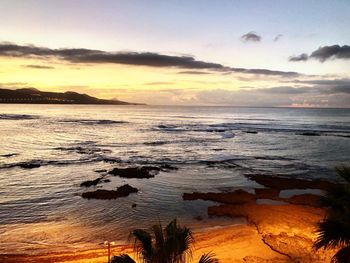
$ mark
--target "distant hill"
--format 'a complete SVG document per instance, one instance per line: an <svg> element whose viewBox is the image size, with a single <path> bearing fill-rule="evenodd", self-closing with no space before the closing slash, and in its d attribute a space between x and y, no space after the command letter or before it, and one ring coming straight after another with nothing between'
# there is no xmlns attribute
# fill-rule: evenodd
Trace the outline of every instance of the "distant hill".
<svg viewBox="0 0 350 263"><path fill-rule="evenodd" d="M55 92L46 92L40 91L34 88L23 88L21 89L12 90L8 89L0 89L0 103L12 103L35 104L97 104L120 105L138 105L135 103L130 103L122 101L116 100L108 100L100 99L84 94L68 91L63 93Z"/></svg>

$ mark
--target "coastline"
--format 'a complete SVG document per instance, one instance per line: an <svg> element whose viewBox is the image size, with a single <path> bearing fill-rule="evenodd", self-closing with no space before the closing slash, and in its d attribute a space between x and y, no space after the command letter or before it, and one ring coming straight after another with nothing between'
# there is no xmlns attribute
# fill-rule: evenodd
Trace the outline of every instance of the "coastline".
<svg viewBox="0 0 350 263"><path fill-rule="evenodd" d="M194 232L193 261L197 260L201 254L210 252L215 254L221 263L238 262L329 262L336 250L322 250L316 251L312 248L317 235L316 230L317 224L325 215L327 209L314 202L299 204L290 203L276 204L260 204L251 196L247 197L241 190L228 193L195 193L198 198L215 200L219 204L208 207L208 214L212 216L227 216L233 218L242 217L246 219L246 224L208 228ZM107 249L102 247L94 249L31 255L25 254L0 254L0 261L5 263L32 262L63 262L76 263L91 262L100 263L107 261ZM111 255L126 253L133 257L135 256L132 245L124 244L119 244L111 249ZM264 197L273 199L279 190L263 188ZM294 179L294 187L304 188L310 185L310 181L305 181L303 186L300 179ZM329 187L328 182L316 184L318 188ZM279 181L285 184L284 180L276 177L274 182L276 188ZM295 198L291 197L289 201L294 202Z"/></svg>
<svg viewBox="0 0 350 263"><path fill-rule="evenodd" d="M329 250L326 251L322 250L316 252L311 247L316 236L315 231L316 224L324 215L325 209L299 205L285 205L272 207L271 205L254 205L250 204L237 206L227 205L221 205L209 208L212 214L214 210L217 215L232 215L237 212L235 209L249 213L253 217L249 219L247 224L230 226L226 226L199 231L194 233L195 243L193 249L193 259L195 260L199 258L201 254L210 252L214 253L221 263L238 262L329 262L335 251ZM32 255L24 254L6 254L0 255L0 261L5 263L32 262L65 262L76 263L91 262L100 263L107 261L107 248L97 248L99 249L80 250L73 252L62 252ZM122 253L127 253L134 258L133 245L119 244L111 248L111 254L116 255Z"/></svg>

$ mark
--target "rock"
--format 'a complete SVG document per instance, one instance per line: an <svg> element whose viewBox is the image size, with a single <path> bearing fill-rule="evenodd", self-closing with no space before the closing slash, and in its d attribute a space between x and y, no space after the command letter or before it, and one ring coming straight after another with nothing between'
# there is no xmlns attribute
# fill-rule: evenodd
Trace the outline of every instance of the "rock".
<svg viewBox="0 0 350 263"><path fill-rule="evenodd" d="M283 199L287 202L291 204L304 205L316 207L321 207L325 205L325 204L322 203L321 198L320 196L308 193L308 194L295 195L289 198ZM282 198L281 200L283 200Z"/></svg>
<svg viewBox="0 0 350 263"><path fill-rule="evenodd" d="M83 187L88 187L97 185L101 180L101 178L98 178L94 180L89 180L82 183L80 185L81 187L85 186Z"/></svg>
<svg viewBox="0 0 350 263"><path fill-rule="evenodd" d="M152 166L146 166L142 167L138 167L120 168L115 168L107 173L124 178L137 178L141 179L142 178L146 178L146 179L154 177L160 170L160 168Z"/></svg>
<svg viewBox="0 0 350 263"><path fill-rule="evenodd" d="M230 204L240 204L248 202L255 201L256 200L256 196L247 192L243 190L235 190L237 191L226 193L201 193L197 192L189 193L184 193L183 196L183 200L196 200L200 199L203 200L207 200Z"/></svg>
<svg viewBox="0 0 350 263"><path fill-rule="evenodd" d="M273 200L279 199L279 195L280 191L279 189L265 188L255 188L255 194L256 192L257 199L275 199Z"/></svg>
<svg viewBox="0 0 350 263"><path fill-rule="evenodd" d="M26 169L40 168L38 167L42 166L38 163L23 163L19 164L19 167Z"/></svg>
<svg viewBox="0 0 350 263"><path fill-rule="evenodd" d="M330 188L335 186L336 184L328 181L317 179L310 180L302 179L290 178L280 177L263 174L250 174L245 176L246 177L266 187L271 188L282 190L293 189L315 189L326 190Z"/></svg>
<svg viewBox="0 0 350 263"><path fill-rule="evenodd" d="M95 191L90 192L86 192L82 194L83 199L84 198L91 199L115 199L121 197L125 197L129 195L130 193L134 193L138 192L138 189L131 186L127 184L124 185L119 187L118 186L117 190L107 190L99 189Z"/></svg>
<svg viewBox="0 0 350 263"><path fill-rule="evenodd" d="M136 208L137 204L135 203L133 203L132 206L132 208Z"/></svg>

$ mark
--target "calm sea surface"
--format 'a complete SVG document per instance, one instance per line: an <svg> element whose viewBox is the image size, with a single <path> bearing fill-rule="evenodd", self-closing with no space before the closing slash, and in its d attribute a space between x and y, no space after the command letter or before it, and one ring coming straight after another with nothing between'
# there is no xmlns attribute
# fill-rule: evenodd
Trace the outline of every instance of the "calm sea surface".
<svg viewBox="0 0 350 263"><path fill-rule="evenodd" d="M238 223L231 219L219 218L209 218L206 213L208 205L215 203L202 201L182 201L182 193L197 191L229 191L237 189L247 189L258 184L245 179L244 174L258 173L292 177L337 179L333 167L350 161L350 109L297 109L206 107L113 106L62 105L0 105L0 251L11 253L25 252L32 253L62 249L76 249L100 246L104 240L126 241L130 230L136 227L146 227L159 220L165 223L176 216L181 222L195 229ZM83 181L95 179L103 175L95 170L110 170L116 167L130 167L146 165L159 166L163 164L175 166L179 169L161 173L150 179L123 179L116 176L105 176L112 181L91 188L79 187ZM82 192L98 189L113 189L127 183L138 188L139 193L113 200L88 200L81 197ZM25 169L20 167L22 163L41 164L39 168ZM202 216L202 222L193 218ZM305 133L317 135L306 137Z"/></svg>

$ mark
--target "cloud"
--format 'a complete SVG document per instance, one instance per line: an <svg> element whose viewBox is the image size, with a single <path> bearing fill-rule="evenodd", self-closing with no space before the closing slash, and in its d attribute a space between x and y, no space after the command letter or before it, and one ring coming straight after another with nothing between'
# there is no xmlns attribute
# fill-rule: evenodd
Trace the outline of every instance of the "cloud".
<svg viewBox="0 0 350 263"><path fill-rule="evenodd" d="M323 62L327 60L332 58L335 59L335 58L340 59L350 59L350 46L344 45L345 46L334 45L332 46L327 46L321 47L319 48L310 55L310 58L313 58Z"/></svg>
<svg viewBox="0 0 350 263"><path fill-rule="evenodd" d="M279 35L276 35L273 41L276 42L280 40L283 36L282 34L277 34Z"/></svg>
<svg viewBox="0 0 350 263"><path fill-rule="evenodd" d="M305 61L309 59L315 59L321 62L325 62L326 60L335 59L350 59L350 46L346 45L341 46L337 45L333 45L331 46L327 46L321 47L314 51L309 55L308 55L304 53L298 56L293 56L289 58L289 61Z"/></svg>
<svg viewBox="0 0 350 263"><path fill-rule="evenodd" d="M293 62L306 61L307 61L309 57L308 56L306 53L302 53L302 54L295 56L293 56L289 57L289 61Z"/></svg>
<svg viewBox="0 0 350 263"><path fill-rule="evenodd" d="M208 74L212 74L211 72L197 71L181 71L176 74L186 74L199 75Z"/></svg>
<svg viewBox="0 0 350 263"><path fill-rule="evenodd" d="M275 87L262 89L255 89L255 91L259 91L263 93L274 94L299 94L308 93L312 91L312 89L308 87L296 87L283 86L279 87Z"/></svg>
<svg viewBox="0 0 350 263"><path fill-rule="evenodd" d="M341 85L343 86L338 86L332 87L329 89L324 91L323 93L332 94L337 94L341 93L346 94L350 94L350 85Z"/></svg>
<svg viewBox="0 0 350 263"><path fill-rule="evenodd" d="M241 39L245 42L260 42L261 40L261 36L260 36L254 32L252 31L250 32L245 34L241 36Z"/></svg>
<svg viewBox="0 0 350 263"><path fill-rule="evenodd" d="M284 87L257 88L234 90L236 91L225 89L215 89L202 91L198 91L194 96L195 100L191 103L202 105L229 105L238 106L277 107L298 105L324 107L350 107L350 86L324 87L291 87L286 86Z"/></svg>
<svg viewBox="0 0 350 263"><path fill-rule="evenodd" d="M34 64L30 65L24 65L22 66L28 68L41 69L54 69L54 67L50 66L37 65L33 65Z"/></svg>
<svg viewBox="0 0 350 263"><path fill-rule="evenodd" d="M339 78L337 79L321 79L305 80L301 80L297 79L292 81L284 81L286 82L291 83L296 83L311 84L316 85L339 86L343 86L345 85L350 86L350 78Z"/></svg>
<svg viewBox="0 0 350 263"><path fill-rule="evenodd" d="M57 58L72 63L89 63L93 64L106 63L110 63L131 65L157 67L170 67L193 70L208 69L223 72L233 72L250 74L273 75L287 77L294 77L300 75L298 72L288 72L275 70L259 69L252 69L228 67L221 64L197 60L193 57L189 56L174 56L148 52L110 52L80 48L68 49L52 49L30 45L25 46L8 43L0 43L0 56L18 57L51 58Z"/></svg>
<svg viewBox="0 0 350 263"><path fill-rule="evenodd" d="M152 85L150 86L157 85L171 85L176 83L172 82L146 82L148 83L144 83L144 85Z"/></svg>

